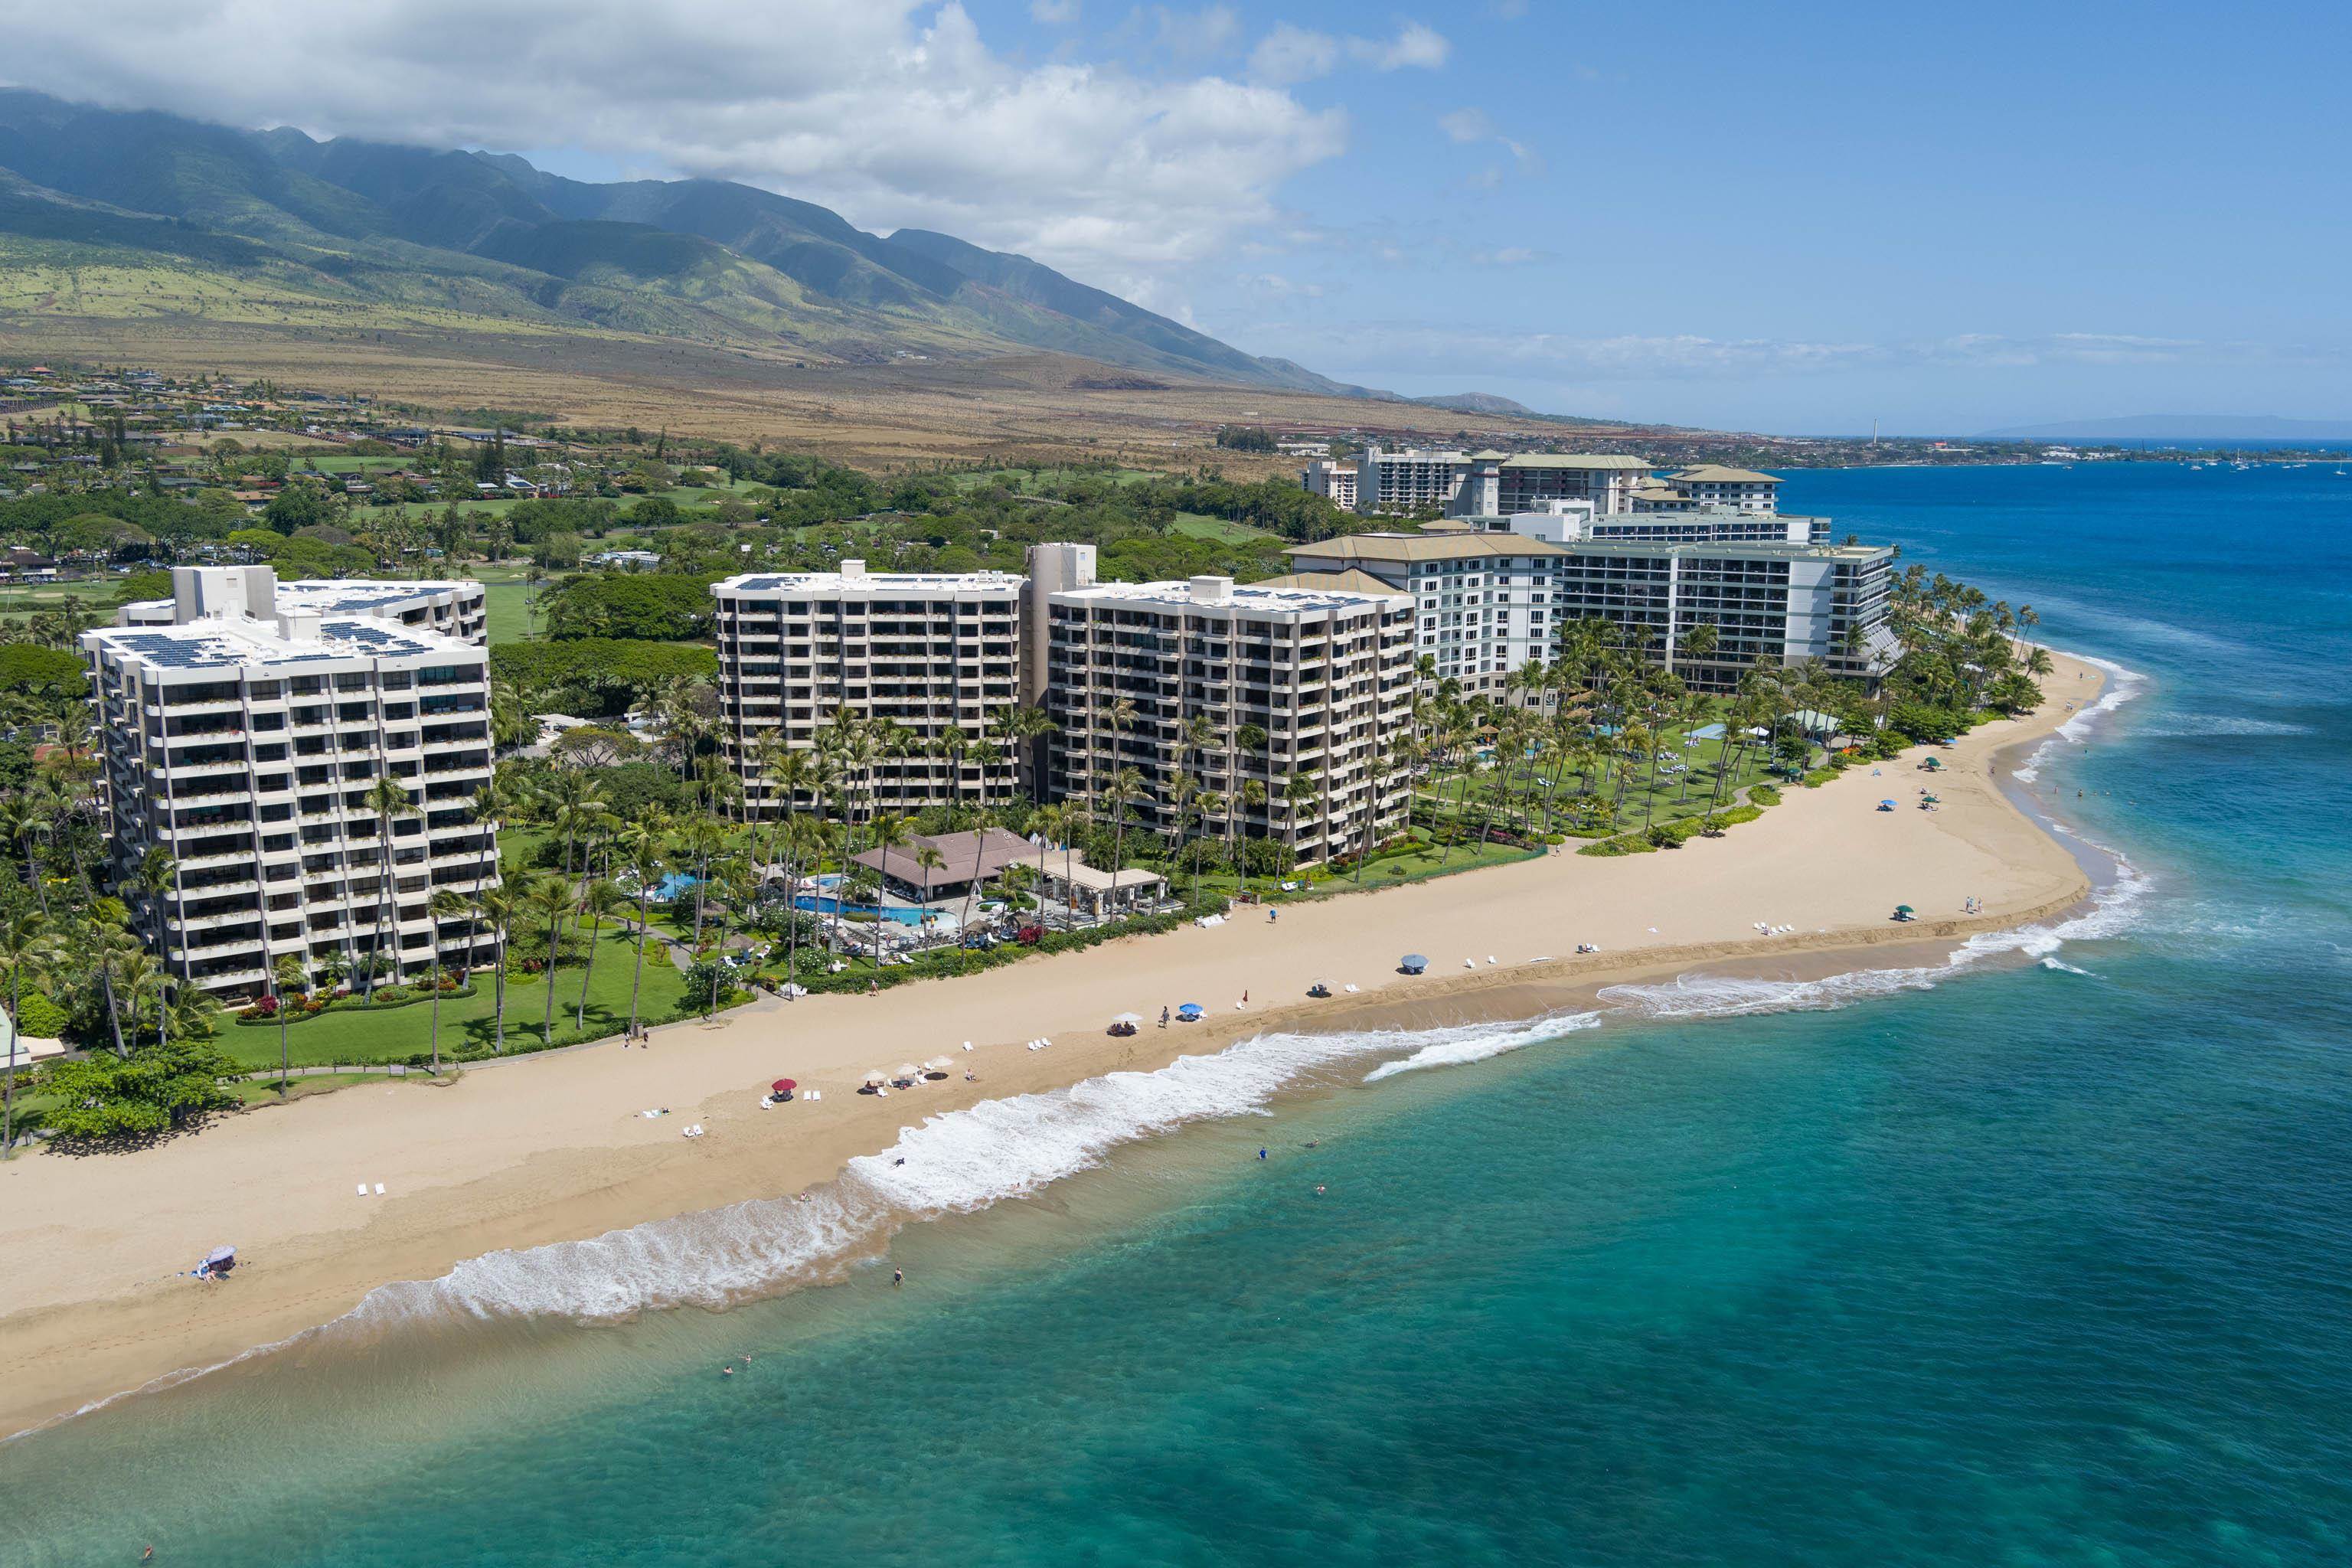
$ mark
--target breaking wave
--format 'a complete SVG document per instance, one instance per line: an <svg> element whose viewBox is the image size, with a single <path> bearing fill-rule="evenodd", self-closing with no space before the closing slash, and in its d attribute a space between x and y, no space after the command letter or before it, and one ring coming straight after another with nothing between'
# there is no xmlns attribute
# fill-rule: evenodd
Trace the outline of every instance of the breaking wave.
<svg viewBox="0 0 2352 1568"><path fill-rule="evenodd" d="M1381 1064L1365 1076L1363 1082L1370 1083L1405 1073L1486 1060L1559 1036L1598 1026L1601 1020L1600 1013L1590 1012L1562 1016L1557 1016L1517 1026L1484 1026L1441 1033L1459 1037L1433 1040L1408 1057Z"/></svg>
<svg viewBox="0 0 2352 1568"><path fill-rule="evenodd" d="M2031 784L2038 778L2041 765L2053 755L2061 742L2082 744L2100 719L2141 695L2149 681L2147 676L2113 661L2095 656L2077 654L2071 656L2105 671L2110 679L2100 698L2073 714L2010 775L2018 782Z"/></svg>
<svg viewBox="0 0 2352 1568"><path fill-rule="evenodd" d="M2115 937L2135 922L2137 908L2152 887L2147 877L2118 858L2115 880L2094 896L2090 908L2064 921L1970 935L1942 963L1845 972L1811 980L1777 980L1690 973L1660 983L1606 986L1597 993L1598 999L1619 1010L1647 1019L1674 1020L1836 1009L1874 997L1929 988L1989 959L2011 954L2049 962L2063 943Z"/></svg>

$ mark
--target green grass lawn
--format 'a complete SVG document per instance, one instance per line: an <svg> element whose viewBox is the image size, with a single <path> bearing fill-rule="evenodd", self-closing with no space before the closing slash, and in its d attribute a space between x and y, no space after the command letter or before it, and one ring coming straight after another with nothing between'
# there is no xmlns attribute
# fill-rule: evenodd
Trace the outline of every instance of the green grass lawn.
<svg viewBox="0 0 2352 1568"><path fill-rule="evenodd" d="M488 638L493 644L535 639L543 634L545 620L526 584L519 578L495 581L485 573L478 574L485 585Z"/></svg>
<svg viewBox="0 0 2352 1568"><path fill-rule="evenodd" d="M1236 544L1278 537L1267 531L1238 522L1202 514L1185 512L1178 514L1171 530L1176 533Z"/></svg>
<svg viewBox="0 0 2352 1568"><path fill-rule="evenodd" d="M431 1003L421 1002L375 1012L356 1009L330 1011L288 1026L287 1042L293 1066L398 1061L430 1048ZM630 932L608 926L599 943L589 986L585 1028L573 1026L573 1009L579 1000L584 965L562 965L556 970L554 1041L557 1046L618 1035L627 1022L635 939ZM475 995L441 1003L441 1047L445 1055L469 1048L489 1049L495 1034L495 982L488 973L474 976ZM509 976L506 1026L509 1047L538 1043L548 994L546 976L514 973ZM641 1016L660 1022L680 1011L685 979L654 943L647 943L639 1006ZM279 1030L270 1026L244 1026L223 1020L218 1042L240 1065L253 1071L279 1063ZM528 939L516 944L517 956L529 953Z"/></svg>
<svg viewBox="0 0 2352 1568"><path fill-rule="evenodd" d="M1125 484L1160 477L1150 470L1131 469L1061 468L1000 468L953 475L950 481L960 489L971 490L996 482L1007 482L1017 489L1026 489L1034 485L1048 485L1080 478L1101 478Z"/></svg>

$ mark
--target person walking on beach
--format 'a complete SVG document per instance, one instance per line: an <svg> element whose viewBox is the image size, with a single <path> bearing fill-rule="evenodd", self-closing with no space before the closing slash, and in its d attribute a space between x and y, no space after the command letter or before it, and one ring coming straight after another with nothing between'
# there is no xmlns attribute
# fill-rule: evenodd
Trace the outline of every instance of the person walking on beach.
<svg viewBox="0 0 2352 1568"><path fill-rule="evenodd" d="M1158 1024L1163 1030L1169 1026L1171 1014L1167 1006L1163 1005L1163 1008Z"/></svg>
<svg viewBox="0 0 2352 1568"><path fill-rule="evenodd" d="M1268 910L1269 924L1278 923L1278 909L1269 906Z"/></svg>

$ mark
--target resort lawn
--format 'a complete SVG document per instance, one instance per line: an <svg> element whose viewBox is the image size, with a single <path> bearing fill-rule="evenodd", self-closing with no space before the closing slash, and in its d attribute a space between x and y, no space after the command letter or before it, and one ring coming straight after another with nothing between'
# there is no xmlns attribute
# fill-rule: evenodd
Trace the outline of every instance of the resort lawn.
<svg viewBox="0 0 2352 1568"><path fill-rule="evenodd" d="M294 1066L396 1062L430 1050L432 1005L428 999L374 1011L354 1008L330 1011L289 1026L287 1042ZM626 1027L635 944L633 932L608 924L600 941L589 990L585 1029L573 1027L572 1019L582 985L583 965L562 964L556 970L553 1044L560 1046L615 1036ZM446 1058L460 1051L490 1051L495 1031L495 979L483 972L473 976L475 994L441 1003L441 1049ZM548 992L546 976L509 973L506 1026L509 1050L539 1047ZM678 1016L684 1005L684 978L655 942L647 942L639 1016L658 1023ZM243 1068L257 1071L278 1065L279 1032L276 1025L243 1025L223 1018L218 1042ZM527 937L515 943L510 958L527 957L535 942Z"/></svg>
<svg viewBox="0 0 2352 1568"><path fill-rule="evenodd" d="M493 644L534 640L543 634L545 620L536 603L536 596L519 574L509 578L493 576L486 570L476 574L485 587L488 639Z"/></svg>
<svg viewBox="0 0 2352 1568"><path fill-rule="evenodd" d="M1531 816L1536 832L1557 831L1586 836L1639 830L1647 823L1663 825L1704 816L1716 791L1717 772L1727 761L1725 742L1710 739L1685 752L1677 745L1662 748L1685 759L1688 777L1660 775L1653 787L1646 769L1636 766L1612 820L1604 811L1617 793L1617 777L1613 762L1605 783L1598 767L1582 775L1572 767L1557 775L1550 761L1507 771L1496 764L1472 775L1466 809L1474 822L1482 805L1494 826L1517 826L1522 810ZM1450 774L1440 780L1423 780L1416 803L1417 817L1455 821L1464 816L1461 779ZM1726 809L1738 803L1742 789L1774 779L1769 751L1754 745L1746 749L1722 790L1719 806Z"/></svg>
<svg viewBox="0 0 2352 1568"><path fill-rule="evenodd" d="M1208 539L1230 544L1244 544L1256 541L1275 538L1274 533L1243 523L1200 513L1181 512L1177 514L1171 531L1178 534Z"/></svg>

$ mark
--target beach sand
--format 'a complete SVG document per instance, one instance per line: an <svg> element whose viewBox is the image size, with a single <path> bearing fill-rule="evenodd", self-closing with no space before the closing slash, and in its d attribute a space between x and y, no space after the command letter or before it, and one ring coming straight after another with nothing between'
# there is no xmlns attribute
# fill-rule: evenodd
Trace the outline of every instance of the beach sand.
<svg viewBox="0 0 2352 1568"><path fill-rule="evenodd" d="M2100 672L2061 656L2042 710L1965 736L1931 782L1914 754L1787 795L1759 820L1674 851L1604 859L1562 854L1373 893L1285 907L1276 924L1246 909L1226 925L1133 939L882 994L761 1001L718 1020L656 1030L647 1049L609 1042L471 1068L454 1084L376 1083L248 1112L147 1151L75 1158L43 1150L0 1168L0 1434L15 1433L184 1368L214 1364L337 1317L382 1282L437 1277L470 1256L581 1237L824 1183L850 1158L889 1147L900 1127L982 1100L1065 1086L1114 1068L1150 1068L1267 1030L1415 1026L1542 1015L1614 982L1707 969L1803 978L1857 966L1853 952L1872 947L1871 966L1939 959L1965 934L2053 917L2089 892L2083 868L2004 796L1994 777L2100 693ZM954 1056L950 1079L879 1099L855 1092L864 1069ZM241 1252L233 1280L209 1287L183 1277L194 1259L225 1242ZM823 1101L761 1109L761 1092L779 1075L823 1091ZM1158 1028L1160 1009L1193 1000L1207 1011L1201 1024ZM1124 1010L1148 1018L1137 1038L1108 1038L1108 1019ZM1303 994L1317 978L1361 990L1315 1002ZM1407 951L1431 959L1418 980L1395 973ZM1916 790L1932 782L1943 808L1916 810ZM1916 906L1918 923L1892 923L1895 903ZM1758 921L1795 931L1760 937Z"/></svg>

